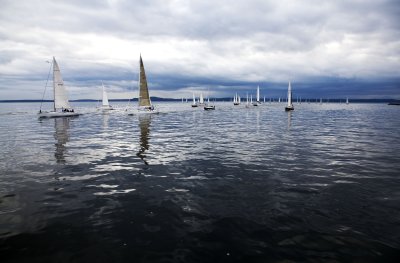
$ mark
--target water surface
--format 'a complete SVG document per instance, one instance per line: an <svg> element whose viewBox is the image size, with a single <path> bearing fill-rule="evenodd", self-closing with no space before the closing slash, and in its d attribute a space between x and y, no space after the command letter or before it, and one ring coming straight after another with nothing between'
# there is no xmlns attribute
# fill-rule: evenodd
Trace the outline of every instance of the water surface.
<svg viewBox="0 0 400 263"><path fill-rule="evenodd" d="M0 103L0 250L2 262L280 262L284 261L383 262L395 261L400 255L400 131L400 107L377 104L295 104L295 112L285 112L283 103L269 103L248 109L223 102L216 104L216 111L195 110L185 103L159 103L159 107L170 113L145 116L128 116L124 111L125 103L116 104L117 110L106 113L96 111L94 103L75 103L76 108L85 114L75 118L37 119L38 103Z"/></svg>

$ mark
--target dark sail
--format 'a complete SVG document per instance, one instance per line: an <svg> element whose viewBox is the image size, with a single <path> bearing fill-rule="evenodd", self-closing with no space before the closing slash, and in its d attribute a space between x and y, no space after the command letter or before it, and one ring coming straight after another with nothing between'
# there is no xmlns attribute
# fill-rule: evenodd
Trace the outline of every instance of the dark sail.
<svg viewBox="0 0 400 263"><path fill-rule="evenodd" d="M151 105L148 89L146 76L143 63L141 56L140 57L140 81L139 100L139 106L141 106L150 107Z"/></svg>

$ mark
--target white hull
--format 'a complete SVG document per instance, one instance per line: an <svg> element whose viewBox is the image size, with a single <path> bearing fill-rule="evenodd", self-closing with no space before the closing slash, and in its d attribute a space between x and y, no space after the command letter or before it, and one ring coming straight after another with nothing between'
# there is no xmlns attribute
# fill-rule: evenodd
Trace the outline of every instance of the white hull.
<svg viewBox="0 0 400 263"><path fill-rule="evenodd" d="M42 112L38 114L39 119L40 118L48 118L65 117L69 117L81 115L79 113L73 112Z"/></svg>
<svg viewBox="0 0 400 263"><path fill-rule="evenodd" d="M100 110L106 111L110 110L114 110L115 109L111 106L102 106L97 108Z"/></svg>

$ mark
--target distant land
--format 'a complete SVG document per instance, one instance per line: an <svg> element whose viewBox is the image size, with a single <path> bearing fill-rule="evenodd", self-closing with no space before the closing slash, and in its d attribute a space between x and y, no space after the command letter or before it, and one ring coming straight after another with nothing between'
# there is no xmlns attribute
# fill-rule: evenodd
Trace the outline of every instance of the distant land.
<svg viewBox="0 0 400 263"><path fill-rule="evenodd" d="M393 99L353 99L349 98L349 103L388 103L395 104L399 103L399 100ZM19 100L0 100L0 103L27 103L42 102L42 100L27 100L21 99ZM151 101L161 101L170 102L174 101L179 102L183 99L164 98L158 97L151 97ZM341 98L341 99L323 99L323 103L341 103L339 102L345 103L345 99ZM137 101L137 98L130 99L109 99L110 102L120 102ZM76 100L68 100L71 102L98 102L101 100L87 99L80 99ZM302 103L307 103L309 100L312 104L316 102L316 98L302 98ZM211 100L213 101L232 101L232 98L228 97L223 98L217 98ZM272 98L274 102L278 102L278 98ZM43 102L53 102L53 100L43 100ZM266 98L266 103L269 103L269 99ZM192 100L188 100L188 104L192 102ZM297 103L297 100L293 100L294 103ZM319 103L319 97L317 102ZM243 99L242 102L246 102Z"/></svg>

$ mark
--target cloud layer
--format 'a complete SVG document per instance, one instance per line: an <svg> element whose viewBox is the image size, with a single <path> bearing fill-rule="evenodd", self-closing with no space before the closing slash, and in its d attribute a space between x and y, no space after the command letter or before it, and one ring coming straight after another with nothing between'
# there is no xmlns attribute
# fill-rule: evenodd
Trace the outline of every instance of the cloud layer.
<svg viewBox="0 0 400 263"><path fill-rule="evenodd" d="M400 2L395 0L306 1L286 0L282 1L250 0L237 1L221 0L208 1L160 0L139 1L119 0L90 1L10 0L0 0L0 99L40 99L46 81L49 64L44 62L53 56L57 58L72 98L98 98L101 79L107 85L111 98L125 98L135 96L139 54L142 54L150 83L151 95L169 97L191 97L191 92L210 89L215 96L230 96L237 91L242 92L253 90L259 84L269 96L280 96L285 93L288 79L292 79L294 89L306 96L321 94L326 96L383 97L400 97L400 22Z"/></svg>

